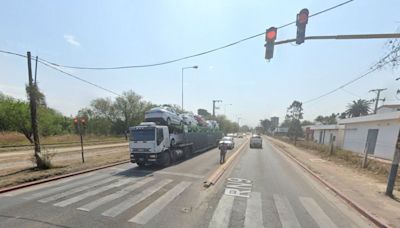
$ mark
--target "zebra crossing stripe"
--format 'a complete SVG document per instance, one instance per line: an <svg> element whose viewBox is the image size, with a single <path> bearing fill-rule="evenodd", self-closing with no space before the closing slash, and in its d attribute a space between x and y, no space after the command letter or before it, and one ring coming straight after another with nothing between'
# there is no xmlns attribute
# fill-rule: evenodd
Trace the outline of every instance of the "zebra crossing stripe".
<svg viewBox="0 0 400 228"><path fill-rule="evenodd" d="M125 200L119 204L107 210L102 213L103 216L114 217L115 217L120 214L144 200L168 184L173 181L170 179L165 179L155 184L144 190L140 193L132 197Z"/></svg>
<svg viewBox="0 0 400 228"><path fill-rule="evenodd" d="M209 228L227 228L229 225L230 218L234 200L234 196L230 196L224 194L219 201L217 207L214 212L213 216L209 224Z"/></svg>
<svg viewBox="0 0 400 228"><path fill-rule="evenodd" d="M287 198L274 194L273 196L275 203L276 208L281 222L282 228L301 228L301 227L290 204Z"/></svg>
<svg viewBox="0 0 400 228"><path fill-rule="evenodd" d="M250 197L247 201L247 205L245 215L244 227L246 228L250 228L257 227L262 228L264 227L263 222L262 203L261 194L258 192L252 192Z"/></svg>
<svg viewBox="0 0 400 228"><path fill-rule="evenodd" d="M121 186L136 180L137 179L131 179L123 178L125 179L120 179L116 182L113 183L109 185L103 186L99 188L95 189L91 191L86 192L77 196L70 198L60 202L53 204L54 206L63 207L64 207L82 200L88 197L93 196L97 194L108 190L113 188Z"/></svg>
<svg viewBox="0 0 400 228"><path fill-rule="evenodd" d="M149 177L137 182L133 185L126 187L121 190L103 197L85 205L79 208L76 209L80 210L85 211L90 211L98 207L114 200L126 195L135 190L141 187L154 179L153 177Z"/></svg>
<svg viewBox="0 0 400 228"><path fill-rule="evenodd" d="M320 227L329 228L337 228L337 227L333 222L324 212L312 198L304 197L300 197L300 200L303 205L307 211L315 221Z"/></svg>
<svg viewBox="0 0 400 228"><path fill-rule="evenodd" d="M42 203L46 203L52 201L57 200L70 195L83 191L87 190L91 188L105 184L114 180L118 178L116 177L111 177L98 182L97 182L84 186L82 186L63 192L57 194L43 199L37 200Z"/></svg>
<svg viewBox="0 0 400 228"><path fill-rule="evenodd" d="M155 216L171 202L178 196L188 187L191 185L191 182L182 181L177 185L159 198L139 213L136 216L129 220L129 222L133 222L135 223L144 225L145 224Z"/></svg>
<svg viewBox="0 0 400 228"><path fill-rule="evenodd" d="M69 189L94 181L101 179L105 179L103 178L111 176L103 174L102 175L92 176L91 177L76 181L72 183L69 183L69 182L63 185L58 187L52 188L32 194L32 195L24 197L24 199L29 199L27 200L36 199L42 197L65 190Z"/></svg>

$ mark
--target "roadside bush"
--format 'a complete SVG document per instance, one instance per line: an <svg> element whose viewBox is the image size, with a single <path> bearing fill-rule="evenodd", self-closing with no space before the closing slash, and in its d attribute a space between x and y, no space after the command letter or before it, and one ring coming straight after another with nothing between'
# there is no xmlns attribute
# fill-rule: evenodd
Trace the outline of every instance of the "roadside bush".
<svg viewBox="0 0 400 228"><path fill-rule="evenodd" d="M55 151L51 152L47 149L46 148L42 148L40 155L40 158L42 162L42 167L39 168L42 169L50 169L54 167L51 161L55 154ZM34 154L32 154L30 159L34 166L35 164L36 166L36 159Z"/></svg>

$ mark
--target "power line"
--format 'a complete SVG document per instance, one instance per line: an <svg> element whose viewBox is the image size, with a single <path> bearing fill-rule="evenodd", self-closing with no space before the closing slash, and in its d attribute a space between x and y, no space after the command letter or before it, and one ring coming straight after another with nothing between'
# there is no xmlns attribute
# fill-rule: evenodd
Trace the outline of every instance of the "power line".
<svg viewBox="0 0 400 228"><path fill-rule="evenodd" d="M92 82L86 80L77 76L60 69L41 60L38 60L39 63L43 64L43 65L66 75L80 81L91 85L95 87L118 96L122 96L121 95L109 89L103 87ZM22 54L12 52L8 51L0 50L0 53L3 53L18 56L18 57L27 58L27 56ZM34 59L33 57L30 59Z"/></svg>
<svg viewBox="0 0 400 228"><path fill-rule="evenodd" d="M95 67L75 66L58 64L44 59L40 59L40 60L48 63L54 66L65 68L85 70L116 70L120 69L139 68L143 68L164 65L184 60L204 55L224 49L241 43L254 38L261 36L265 34L264 32L258 34L244 38L240 40L224 45L219 47L202 52L195 54L179 58L162 62L149 64L137 65L118 66L112 67ZM347 4L355 0L349 0L331 7L310 15L309 18L319 15L337 8ZM296 20L278 27L276 28L280 29L296 23Z"/></svg>

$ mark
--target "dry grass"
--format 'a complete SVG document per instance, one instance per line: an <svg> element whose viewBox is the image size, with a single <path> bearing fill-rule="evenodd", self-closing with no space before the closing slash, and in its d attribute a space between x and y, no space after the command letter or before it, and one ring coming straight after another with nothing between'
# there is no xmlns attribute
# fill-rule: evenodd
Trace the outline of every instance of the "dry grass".
<svg viewBox="0 0 400 228"><path fill-rule="evenodd" d="M337 164L344 165L348 167L356 169L360 172L368 174L378 180L382 182L387 182L387 177L390 171L391 164L384 163L377 160L372 159L368 159L367 166L364 170L361 166L363 158L360 155L350 151L335 148L334 152L331 156L329 153L329 146L325 145L317 144L313 142L309 141L297 141L296 147L302 148L306 151L317 155L324 159L335 162ZM293 141L287 138L283 137L274 137L274 138L287 143L293 144ZM400 173L398 173L397 179L399 179ZM397 186L397 189L400 190L400 186Z"/></svg>
<svg viewBox="0 0 400 228"><path fill-rule="evenodd" d="M30 145L29 141L25 137L25 136L19 133L15 132L0 132L0 146L28 146ZM80 136L73 134L67 134L63 135L58 135L46 137L40 137L41 144L79 144L80 140ZM105 136L85 135L84 138L86 143L97 142L104 142L102 141L111 142L125 142L124 136Z"/></svg>
<svg viewBox="0 0 400 228"><path fill-rule="evenodd" d="M129 159L129 154L124 150L119 153L104 154L93 156L87 158L85 163L83 165L79 160L52 162L52 168L45 170L39 170L34 168L19 170L15 169L0 173L0 188L13 186L24 183L42 179L46 178L70 173L83 170L101 166L127 160Z"/></svg>

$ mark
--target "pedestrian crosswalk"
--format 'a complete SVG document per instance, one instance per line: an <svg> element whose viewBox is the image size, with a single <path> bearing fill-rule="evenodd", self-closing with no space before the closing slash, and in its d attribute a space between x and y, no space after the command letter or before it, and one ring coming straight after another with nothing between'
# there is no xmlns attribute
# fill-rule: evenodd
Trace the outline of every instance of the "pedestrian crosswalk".
<svg viewBox="0 0 400 228"><path fill-rule="evenodd" d="M92 176L63 184L57 186L44 189L40 189L31 193L27 193L21 197L27 200L34 200L42 204L47 204L51 206L63 208L66 207L72 207L84 213L92 212L105 217L116 217L125 213L125 215L129 214L129 210L146 200L148 205L139 211L132 214L127 222L144 225L153 219L175 199L191 186L192 182L188 181L177 181L172 179L162 178L156 178L151 175L138 177L131 177L112 175L99 174L98 176ZM152 198L153 194L157 196Z"/></svg>
<svg viewBox="0 0 400 228"><path fill-rule="evenodd" d="M22 198L35 201L43 205L51 207L72 209L85 213L89 213L106 218L125 218L127 223L133 223L139 225L145 225L152 221L189 188L193 183L189 181L172 179L152 175L128 177L121 175L110 175L100 174L96 176L91 176L51 187L36 190L31 193L25 193ZM210 220L205 223L211 228L243 227L247 228L258 227L262 228L267 227L297 228L304 227L322 227L335 228L341 226L334 223L321 206L312 197L298 196L294 203L292 197L290 202L287 196L280 194L265 194L258 192L251 192L248 198L222 194L216 201L216 207L208 211ZM313 223L309 226L305 226L305 215ZM243 215L243 220L235 219L238 213ZM235 200L240 200L245 203L236 204ZM268 224L275 220L280 224ZM270 213L273 207L274 214ZM273 220L270 216L275 216Z"/></svg>
<svg viewBox="0 0 400 228"><path fill-rule="evenodd" d="M310 227L337 228L335 224L316 202L312 197L299 197L299 200L304 210L300 213L294 210L292 205L289 201L287 197L277 194L268 195L273 198L274 205L266 205L269 207L275 207L278 218L279 224L265 224L263 217L268 215L263 214L263 203L261 195L259 192L252 192L249 198L240 197L240 200L246 200L246 207L241 210L244 214L244 221L242 225L235 224L231 225L231 216L233 209L240 210L240 209L234 207L235 197L230 195L223 194L214 210L208 227L210 228L223 227L221 228L230 227L243 227L247 228L254 227L272 227L293 228ZM296 217L296 212L302 216L306 215L311 217L315 224L305 224L301 225L297 216ZM270 213L268 216L272 216Z"/></svg>

